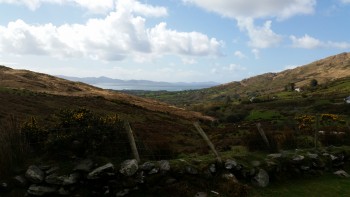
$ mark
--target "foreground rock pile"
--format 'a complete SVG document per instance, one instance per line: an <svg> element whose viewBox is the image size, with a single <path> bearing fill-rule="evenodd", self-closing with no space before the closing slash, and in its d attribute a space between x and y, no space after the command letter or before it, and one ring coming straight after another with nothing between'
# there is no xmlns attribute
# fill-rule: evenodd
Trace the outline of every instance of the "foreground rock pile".
<svg viewBox="0 0 350 197"><path fill-rule="evenodd" d="M223 187L235 188L231 194L224 194L231 196L242 196L247 193L247 183L257 187L265 187L269 185L269 182L284 177L294 177L299 175L312 174L319 174L326 171L331 172L338 176L350 178L350 176L343 168L345 164L349 159L349 153L340 149L334 150L325 150L310 151L303 150L289 151L266 155L266 159L249 161L249 164L232 158L226 160L221 164L213 162L203 164L201 160L196 161L198 165L189 162L184 160L178 160L174 165L165 160L159 161L148 161L140 164L135 160L126 160L117 166L108 162L100 166L91 159L84 159L77 161L73 168L62 170L62 166L48 165L32 165L27 168L24 173L13 177L11 180L0 182L0 196L5 195L17 190L23 190L23 195L36 196L124 196L132 195L136 196L153 195L160 196L164 195L169 196L211 196L222 195L219 193L226 190ZM174 189L175 192L163 193ZM182 192L180 187L185 187Z"/></svg>

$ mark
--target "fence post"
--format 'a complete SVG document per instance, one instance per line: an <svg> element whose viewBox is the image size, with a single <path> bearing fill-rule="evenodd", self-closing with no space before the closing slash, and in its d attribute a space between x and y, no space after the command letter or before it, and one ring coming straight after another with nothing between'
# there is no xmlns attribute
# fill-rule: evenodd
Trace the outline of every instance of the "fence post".
<svg viewBox="0 0 350 197"><path fill-rule="evenodd" d="M127 132L128 137L131 148L134 158L135 159L139 162L140 162L140 158L139 155L135 141L134 137L133 132L128 121L124 121L124 126Z"/></svg>
<svg viewBox="0 0 350 197"><path fill-rule="evenodd" d="M268 148L269 149L270 149L270 145L268 140L263 129L261 127L261 123L257 123L256 125L260 135L261 135L262 138Z"/></svg>
<svg viewBox="0 0 350 197"><path fill-rule="evenodd" d="M207 144L215 155L218 162L221 163L222 163L222 160L215 148L215 147L210 140L206 134L200 126L198 122L194 122L193 125L194 125L196 129L204 140L205 140Z"/></svg>

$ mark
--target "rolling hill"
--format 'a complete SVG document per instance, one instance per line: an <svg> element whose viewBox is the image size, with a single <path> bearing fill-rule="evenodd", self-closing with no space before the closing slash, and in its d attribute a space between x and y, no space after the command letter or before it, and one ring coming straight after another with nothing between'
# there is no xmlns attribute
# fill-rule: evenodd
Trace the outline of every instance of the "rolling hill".
<svg viewBox="0 0 350 197"><path fill-rule="evenodd" d="M151 111L164 113L180 117L181 118L191 120L201 119L208 120L212 120L212 118L203 116L200 113L187 111L158 101L138 97L118 92L106 90L89 85L79 82L74 82L56 77L45 74L33 72L25 70L18 70L9 68L4 66L0 66L0 81L1 95L11 90L17 91L25 91L39 94L40 95L47 95L61 97L68 97L73 99L83 99L87 100L100 97L102 99L116 103L122 103L136 108L140 108ZM2 103L7 103L5 97ZM6 113L13 113L10 111L6 111ZM37 105L40 109L40 104Z"/></svg>
<svg viewBox="0 0 350 197"><path fill-rule="evenodd" d="M176 92L128 92L141 96L155 99L180 106L189 105L207 102L222 101L228 97L233 98L244 98L255 97L258 95L271 94L279 92L284 90L286 86L293 83L297 88L307 88L313 79L317 80L318 84L320 85L344 78L350 77L350 53L342 53L337 55L328 57L311 63L306 65L276 73L267 73L242 80L242 81L228 83L213 87L199 90Z"/></svg>

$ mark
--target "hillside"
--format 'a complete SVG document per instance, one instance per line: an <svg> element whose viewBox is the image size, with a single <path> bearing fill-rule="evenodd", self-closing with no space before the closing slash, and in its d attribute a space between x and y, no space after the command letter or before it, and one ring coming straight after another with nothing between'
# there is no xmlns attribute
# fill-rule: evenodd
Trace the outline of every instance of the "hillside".
<svg viewBox="0 0 350 197"><path fill-rule="evenodd" d="M128 105L135 106L135 108L142 108L151 111L165 113L180 117L184 119L193 120L199 119L212 120L212 118L203 116L199 113L187 111L158 101L142 98L114 91L106 90L82 83L78 82L74 82L44 74L23 70L12 69L4 66L0 66L0 87L3 91L0 93L3 94L5 90L11 90L11 89L27 91L54 96L59 96L60 98L67 97L72 97L72 100L86 98L101 97L109 101L124 103ZM12 111L6 111L9 115ZM7 103L5 100L1 103Z"/></svg>
<svg viewBox="0 0 350 197"><path fill-rule="evenodd" d="M214 101L222 101L228 97L232 99L240 98L255 97L260 95L277 93L278 92L283 91L288 84L294 83L295 87L299 87L301 88L309 86L311 80L316 79L320 85L350 76L350 53L342 53L340 54L316 61L306 65L276 73L268 73L256 76L237 82L233 82L205 89L200 90L176 92L134 92L134 94L150 98L155 98L162 101L181 106Z"/></svg>

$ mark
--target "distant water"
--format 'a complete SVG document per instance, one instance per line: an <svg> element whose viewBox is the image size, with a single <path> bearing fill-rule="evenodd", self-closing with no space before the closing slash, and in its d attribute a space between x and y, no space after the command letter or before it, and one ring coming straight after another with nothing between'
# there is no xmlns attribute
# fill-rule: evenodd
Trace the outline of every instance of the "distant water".
<svg viewBox="0 0 350 197"><path fill-rule="evenodd" d="M168 85L170 86L165 85L159 86L161 85L140 84L135 85L121 84L113 84L103 83L100 83L96 84L91 84L93 85L104 89L121 90L138 90L157 91L165 90L168 91L175 91L192 90L201 89L211 87L210 85Z"/></svg>

